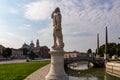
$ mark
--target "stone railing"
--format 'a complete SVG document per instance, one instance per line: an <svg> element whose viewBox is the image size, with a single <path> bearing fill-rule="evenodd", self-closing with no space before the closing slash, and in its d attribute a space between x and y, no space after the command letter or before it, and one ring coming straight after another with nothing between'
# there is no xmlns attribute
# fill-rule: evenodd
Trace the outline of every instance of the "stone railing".
<svg viewBox="0 0 120 80"><path fill-rule="evenodd" d="M108 62L106 65L106 72L111 75L115 76L120 77L120 63L114 62Z"/></svg>

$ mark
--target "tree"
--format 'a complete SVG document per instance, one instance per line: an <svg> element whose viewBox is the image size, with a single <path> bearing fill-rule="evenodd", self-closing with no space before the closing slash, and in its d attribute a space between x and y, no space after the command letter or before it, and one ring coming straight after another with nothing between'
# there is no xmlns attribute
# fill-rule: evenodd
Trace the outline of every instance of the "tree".
<svg viewBox="0 0 120 80"><path fill-rule="evenodd" d="M35 53L32 51L30 51L29 57L30 59L34 59L35 57Z"/></svg>
<svg viewBox="0 0 120 80"><path fill-rule="evenodd" d="M116 43L109 43L108 46L108 53L110 57L111 57L116 54L117 50L117 46Z"/></svg>
<svg viewBox="0 0 120 80"><path fill-rule="evenodd" d="M102 58L104 56L105 50L105 44L101 45L103 46L100 46L98 56L99 54ZM97 52L97 49L96 50Z"/></svg>
<svg viewBox="0 0 120 80"><path fill-rule="evenodd" d="M120 56L120 42L117 46L116 55Z"/></svg>
<svg viewBox="0 0 120 80"><path fill-rule="evenodd" d="M91 55L92 55L92 51L93 50L89 49L87 51L88 56Z"/></svg>
<svg viewBox="0 0 120 80"><path fill-rule="evenodd" d="M23 55L27 55L28 51L28 49L26 48L21 49L23 50Z"/></svg>
<svg viewBox="0 0 120 80"><path fill-rule="evenodd" d="M108 52L107 52L109 55L111 57L116 54L117 56L118 54L118 52L120 49L116 43L108 43ZM102 58L104 56L105 50L105 44L104 44L100 46L99 50L99 54ZM96 48L96 50L97 50L97 49Z"/></svg>
<svg viewBox="0 0 120 80"><path fill-rule="evenodd" d="M88 49L87 53L92 53L92 50L90 49Z"/></svg>
<svg viewBox="0 0 120 80"><path fill-rule="evenodd" d="M9 58L12 54L12 50L9 48L5 48L3 51L2 55L4 56L2 57Z"/></svg>

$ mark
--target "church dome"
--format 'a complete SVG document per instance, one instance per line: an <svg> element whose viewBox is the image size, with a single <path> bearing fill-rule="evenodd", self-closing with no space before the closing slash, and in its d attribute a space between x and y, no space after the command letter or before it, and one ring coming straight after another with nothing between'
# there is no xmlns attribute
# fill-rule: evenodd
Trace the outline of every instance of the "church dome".
<svg viewBox="0 0 120 80"><path fill-rule="evenodd" d="M22 47L23 48L29 48L29 45L25 43L24 43Z"/></svg>
<svg viewBox="0 0 120 80"><path fill-rule="evenodd" d="M31 41L30 46L32 48L34 48L34 44L33 41Z"/></svg>

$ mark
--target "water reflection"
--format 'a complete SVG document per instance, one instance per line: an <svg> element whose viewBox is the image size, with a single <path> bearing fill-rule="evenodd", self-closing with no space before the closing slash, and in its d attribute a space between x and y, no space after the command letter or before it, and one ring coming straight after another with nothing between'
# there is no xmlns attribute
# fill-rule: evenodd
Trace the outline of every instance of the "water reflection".
<svg viewBox="0 0 120 80"><path fill-rule="evenodd" d="M67 72L69 75L69 80L120 80L120 78L112 76L106 73L105 69L103 68L92 68L88 69L87 64L80 64L80 65L75 67L75 65L73 68L73 64L70 68L72 69L68 69Z"/></svg>
<svg viewBox="0 0 120 80"><path fill-rule="evenodd" d="M70 68L72 69L79 70L84 70L88 69L88 68L87 64L81 64L83 65L78 65L75 67L71 66Z"/></svg>
<svg viewBox="0 0 120 80"><path fill-rule="evenodd" d="M69 68L76 70L84 70L88 69L88 65L87 67L88 62L81 62L77 63L74 63L69 65Z"/></svg>
<svg viewBox="0 0 120 80"><path fill-rule="evenodd" d="M69 80L99 80L95 77L75 77L69 76Z"/></svg>

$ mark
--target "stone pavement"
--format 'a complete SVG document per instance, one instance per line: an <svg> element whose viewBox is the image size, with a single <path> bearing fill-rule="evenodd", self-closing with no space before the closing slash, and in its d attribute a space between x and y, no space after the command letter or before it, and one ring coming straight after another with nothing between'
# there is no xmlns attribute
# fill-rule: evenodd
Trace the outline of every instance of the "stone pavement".
<svg viewBox="0 0 120 80"><path fill-rule="evenodd" d="M10 60L0 61L0 64L7 64L20 63L26 63L26 59L12 59L14 60ZM36 60L31 60L34 61L40 61L49 60L51 59L40 59Z"/></svg>
<svg viewBox="0 0 120 80"><path fill-rule="evenodd" d="M26 78L23 80L45 80L45 77L48 73L50 68L50 64L47 65L41 68L34 72Z"/></svg>
<svg viewBox="0 0 120 80"><path fill-rule="evenodd" d="M12 60L0 61L0 64L6 64L19 63L26 63L26 59L20 59L22 60L19 59L15 59L17 60Z"/></svg>

